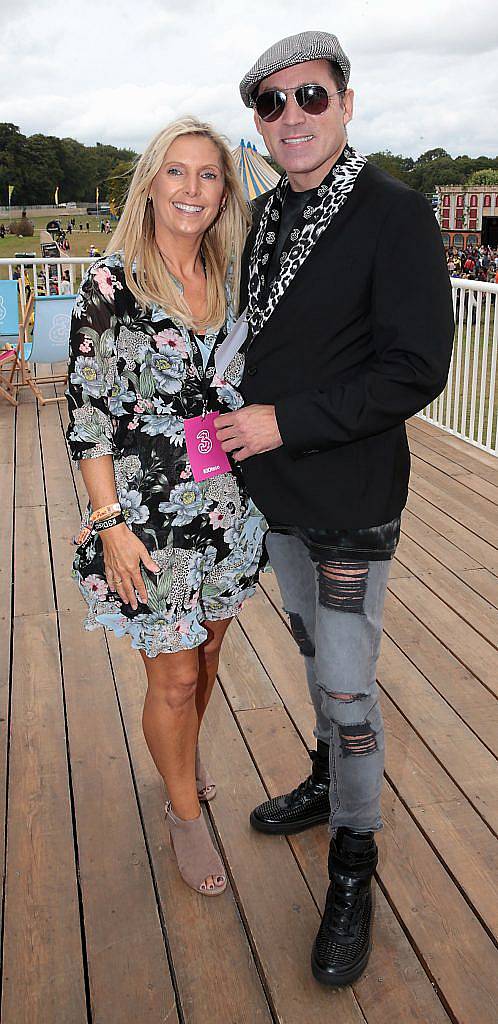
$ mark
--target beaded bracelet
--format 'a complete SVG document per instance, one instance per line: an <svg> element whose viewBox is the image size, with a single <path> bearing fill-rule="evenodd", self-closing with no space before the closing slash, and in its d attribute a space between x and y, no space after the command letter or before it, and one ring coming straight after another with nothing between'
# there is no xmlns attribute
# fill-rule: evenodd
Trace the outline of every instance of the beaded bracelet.
<svg viewBox="0 0 498 1024"><path fill-rule="evenodd" d="M93 527L95 531L99 533L103 531L125 522L124 516L120 513L112 516L105 519L99 520L93 522Z"/></svg>
<svg viewBox="0 0 498 1024"><path fill-rule="evenodd" d="M90 518L90 522L93 523L99 520L105 519L111 515L116 514L121 512L121 507L119 502L116 502L102 507L92 512Z"/></svg>

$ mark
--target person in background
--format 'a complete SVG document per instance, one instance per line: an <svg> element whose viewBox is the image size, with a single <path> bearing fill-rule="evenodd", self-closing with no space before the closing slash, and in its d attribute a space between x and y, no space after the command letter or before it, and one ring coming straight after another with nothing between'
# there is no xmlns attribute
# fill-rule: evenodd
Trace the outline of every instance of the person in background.
<svg viewBox="0 0 498 1024"><path fill-rule="evenodd" d="M61 276L60 289L60 295L67 295L71 294L72 289L71 288L70 276L69 271L63 271Z"/></svg>

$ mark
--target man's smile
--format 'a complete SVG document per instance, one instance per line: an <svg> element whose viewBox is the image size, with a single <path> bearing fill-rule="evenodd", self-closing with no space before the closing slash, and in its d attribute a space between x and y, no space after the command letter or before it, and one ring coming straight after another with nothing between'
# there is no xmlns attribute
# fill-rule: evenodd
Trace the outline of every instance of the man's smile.
<svg viewBox="0 0 498 1024"><path fill-rule="evenodd" d="M304 135L300 136L283 138L281 140L284 145L293 145L293 146L306 144L314 139L314 135Z"/></svg>

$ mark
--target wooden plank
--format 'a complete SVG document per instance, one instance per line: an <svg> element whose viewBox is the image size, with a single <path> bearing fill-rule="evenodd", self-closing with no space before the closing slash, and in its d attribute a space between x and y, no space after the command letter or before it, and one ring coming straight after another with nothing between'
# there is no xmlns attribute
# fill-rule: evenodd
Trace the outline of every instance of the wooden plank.
<svg viewBox="0 0 498 1024"><path fill-rule="evenodd" d="M440 563L449 569L469 586L496 607L498 600L498 585L496 579L487 569L483 569L478 562L472 558L415 516L406 508L402 518L402 537L408 537L429 553ZM390 577L395 578L391 571Z"/></svg>
<svg viewBox="0 0 498 1024"><path fill-rule="evenodd" d="M174 856L170 849L164 817L164 788L145 744L140 722L146 686L144 669L138 654L130 652L127 640L108 636L117 687L132 760L138 797L166 929L185 1021L194 1024L270 1024L271 1015L234 898L230 890L222 897L207 900L187 887L180 877ZM217 805L223 800L223 791L228 779L233 780L235 768L228 749L223 746L223 737L216 733L218 764L208 759L218 784ZM231 787L226 813L233 813L235 801Z"/></svg>
<svg viewBox="0 0 498 1024"><path fill-rule="evenodd" d="M23 507L16 507L15 552L15 590L14 613L15 617L49 613L55 610L48 542L45 507Z"/></svg>
<svg viewBox="0 0 498 1024"><path fill-rule="evenodd" d="M479 569L477 570L463 570L457 574L468 586L495 607L498 607L498 585L497 578L486 569Z"/></svg>
<svg viewBox="0 0 498 1024"><path fill-rule="evenodd" d="M496 454L489 453L471 444L444 432L442 433L442 439L449 448L458 452L458 458L460 458L460 454L463 449L472 453L472 456L480 463L481 467L493 468L496 472ZM479 472L483 471L480 468Z"/></svg>
<svg viewBox="0 0 498 1024"><path fill-rule="evenodd" d="M455 1019L463 1022L479 1020L481 1024L495 1024L498 995L498 981L496 969L496 949L440 862L391 788L386 784L383 805L385 840L382 845L379 875L384 891L409 933L418 953Z"/></svg>
<svg viewBox="0 0 498 1024"><path fill-rule="evenodd" d="M401 535L397 551L398 559L403 564L434 593L495 647L498 642L498 612L490 603L468 588L466 583L439 563L421 547L405 535ZM496 596L498 599L498 580L496 580Z"/></svg>
<svg viewBox="0 0 498 1024"><path fill-rule="evenodd" d="M494 1005L498 995L493 944L411 818L391 788L386 785L384 807L386 841L382 846L379 876L390 901L408 929L422 958L442 992L446 1004L450 1006L457 1019L471 1020L477 1005L481 1019L494 1022ZM307 736L308 723L306 717L301 721L298 709L295 720L297 727ZM275 687L279 689L277 679L272 676ZM282 664L282 647L280 646L280 664ZM264 714L260 711L246 714ZM453 939L448 943L448 933Z"/></svg>
<svg viewBox="0 0 498 1024"><path fill-rule="evenodd" d="M486 480L453 462L445 456L433 451L411 439L410 448L411 454L436 469L449 475L452 479L457 480L464 486L494 504L498 504L498 486L493 482Z"/></svg>
<svg viewBox="0 0 498 1024"><path fill-rule="evenodd" d="M45 500L39 438L37 406L36 402L26 402L19 405L17 409L16 454L16 492L15 501L17 507L26 507L41 506L45 504Z"/></svg>
<svg viewBox="0 0 498 1024"><path fill-rule="evenodd" d="M61 427L61 423L58 408L54 405L47 405L40 408L39 417L39 423L43 454L43 467L48 500L60 504L74 505L76 500L76 493L66 446Z"/></svg>
<svg viewBox="0 0 498 1024"><path fill-rule="evenodd" d="M421 443L411 434L409 438L409 444L411 455L418 458L451 477L461 476L461 481L465 486L466 477L472 475L470 472L447 456Z"/></svg>
<svg viewBox="0 0 498 1024"><path fill-rule="evenodd" d="M390 574L392 578L405 577L412 575L409 570L399 562L396 557L391 560Z"/></svg>
<svg viewBox="0 0 498 1024"><path fill-rule="evenodd" d="M88 502L88 497L81 473L74 462L69 457L69 451L68 454L69 461L74 484L78 497L79 504L82 511L86 506ZM62 430L64 437L64 441L68 451L68 446L64 436L69 423L69 419L67 405L64 403L59 405L59 412Z"/></svg>
<svg viewBox="0 0 498 1024"><path fill-rule="evenodd" d="M84 614L84 604L77 587L71 576L71 570L74 553L73 537L78 533L81 519L71 466L62 429L58 406L51 405L44 407L40 415L40 429L42 444L44 472L48 509L48 518L53 569L57 583L57 601L59 611L75 611L80 619Z"/></svg>
<svg viewBox="0 0 498 1024"><path fill-rule="evenodd" d="M464 485L483 497L497 505L498 503L498 487L493 483L483 480L478 476L464 471L462 474L456 474L453 478L465 484Z"/></svg>
<svg viewBox="0 0 498 1024"><path fill-rule="evenodd" d="M225 636L221 654L220 667L225 691L232 707L237 711L259 707L268 707L281 704L281 700L274 689L271 680L256 657L239 623L235 619Z"/></svg>
<svg viewBox="0 0 498 1024"><path fill-rule="evenodd" d="M458 786L489 825L498 832L498 810L496 798L498 775L496 760L476 736L436 692L422 675L388 637L384 637L384 641L378 667L378 678L382 687Z"/></svg>
<svg viewBox="0 0 498 1024"><path fill-rule="evenodd" d="M495 698L437 637L430 632L395 595L388 592L384 610L384 631L425 677L435 689L492 751L498 754L497 717L497 706Z"/></svg>
<svg viewBox="0 0 498 1024"><path fill-rule="evenodd" d="M329 991L314 980L310 967L310 952L320 921L319 913L285 837L267 837L255 832L247 825L250 810L267 797L242 738L237 724L219 690L215 689L206 717L205 747L216 779L220 781L217 798L212 805L212 813L226 859L235 882L242 913L249 929L277 1020L290 1024L300 1024L309 1019L311 1006L315 1015L328 1019L330 1014L342 1024L365 1023L351 989ZM278 708L266 709L272 715Z"/></svg>
<svg viewBox="0 0 498 1024"><path fill-rule="evenodd" d="M441 451L441 446L428 446L425 442L425 437L420 438L411 433L409 437L409 444L411 453L422 461L448 475L453 479L457 479L464 485L484 497L496 503L498 491L498 470L494 473L490 470L484 469L484 478L481 474L481 465L475 460L466 460L468 465L462 465L460 461L453 458L450 451Z"/></svg>
<svg viewBox="0 0 498 1024"><path fill-rule="evenodd" d="M446 446L455 453L455 457L460 458L461 454L466 454L470 455L482 465L492 469L496 472L496 456L481 449L469 442L465 441L438 427L418 417L416 417L408 421L408 430L413 426L432 440L435 439Z"/></svg>
<svg viewBox="0 0 498 1024"><path fill-rule="evenodd" d="M266 671L292 718L298 713L307 721L307 735L309 742L313 744L313 729L315 722L315 716L304 674L304 661L293 646L286 652L284 664L281 663L282 653L281 647L275 642L276 636L284 628L278 613L267 600L262 589L258 588L254 597L245 603L240 619L242 628L256 649Z"/></svg>
<svg viewBox="0 0 498 1024"><path fill-rule="evenodd" d="M458 615L434 594L419 580L413 578L392 580L388 587L432 633L479 679L494 693L498 696L498 682L496 654L494 648Z"/></svg>
<svg viewBox="0 0 498 1024"><path fill-rule="evenodd" d="M415 425L409 424L407 430L410 446L413 439L430 451L440 454L450 460L454 465L466 470L493 484L498 486L498 471L495 460L491 457L491 466L487 464L474 455L476 450L474 446L463 443L461 447L456 448L447 442L452 440L450 436L441 431L436 435L432 436L426 432L419 430Z"/></svg>
<svg viewBox="0 0 498 1024"><path fill-rule="evenodd" d="M386 735L386 775L430 843L491 933L498 934L498 850L495 837L452 779L436 760L440 750L431 750L429 737L417 735L418 724L407 721L384 691L381 699ZM458 735L454 746L459 746Z"/></svg>
<svg viewBox="0 0 498 1024"><path fill-rule="evenodd" d="M10 442L5 438L4 460L10 455L10 462L5 461L0 464L0 491L4 505L0 535L0 821L2 825L0 832L0 869L2 884L5 872L5 828L7 769L9 725L9 695L11 648L12 604L12 562L14 491L13 434L10 434ZM0 901L0 933L2 928L3 908Z"/></svg>
<svg viewBox="0 0 498 1024"><path fill-rule="evenodd" d="M16 422L16 409L0 400L0 464L12 464L15 440Z"/></svg>
<svg viewBox="0 0 498 1024"><path fill-rule="evenodd" d="M443 536L461 550L473 558L483 567L493 570L498 572L498 554L495 548L473 533L459 522L453 519L422 496L410 490L407 505L407 509L436 532Z"/></svg>
<svg viewBox="0 0 498 1024"><path fill-rule="evenodd" d="M82 893L92 1010L96 1021L119 1020L120 1024L140 1022L177 1021L175 998L156 903L146 848L138 811L128 756L103 632L85 632L72 612L60 615L62 650L79 856L79 872Z"/></svg>
<svg viewBox="0 0 498 1024"><path fill-rule="evenodd" d="M60 1020L67 1024L82 1024L87 1020L76 873L68 780L68 773L56 622L54 615L32 615L15 621L11 739L10 756L2 1021L6 1024L40 1024Z"/></svg>
<svg viewBox="0 0 498 1024"><path fill-rule="evenodd" d="M403 1021L438 1024L448 1019L428 979L381 890L377 889L373 952L363 977L354 986L355 995L369 1024L398 1024ZM270 797L288 791L294 780L299 781L309 773L309 761L304 747L297 733L289 727L288 718L283 707L237 713L237 718ZM326 826L322 826L288 839L318 906L323 908L328 884L327 861L329 842ZM266 845L273 840L268 838Z"/></svg>
<svg viewBox="0 0 498 1024"><path fill-rule="evenodd" d="M80 621L85 617L87 607L71 574L75 548L72 542L74 536L78 531L80 520L78 508L75 503L71 505L50 504L49 509L50 538L53 563L53 569L56 582L58 612L73 611Z"/></svg>
<svg viewBox="0 0 498 1024"><path fill-rule="evenodd" d="M496 526L496 511L490 503L469 492L457 481L453 481L448 477L441 479L442 474L419 461L414 460L413 468L410 478L410 489L424 497L441 510L495 547L498 545L498 530Z"/></svg>

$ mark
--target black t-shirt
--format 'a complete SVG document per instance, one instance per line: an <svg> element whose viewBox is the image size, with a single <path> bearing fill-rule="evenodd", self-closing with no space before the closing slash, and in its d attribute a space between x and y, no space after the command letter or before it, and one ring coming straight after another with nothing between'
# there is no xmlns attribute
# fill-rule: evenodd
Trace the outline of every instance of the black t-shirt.
<svg viewBox="0 0 498 1024"><path fill-rule="evenodd" d="M271 285L278 271L281 256L285 242L293 226L296 222L305 206L314 195L317 189L307 190L303 192L295 192L289 187L283 205L282 213L279 231L268 275L268 285Z"/></svg>

